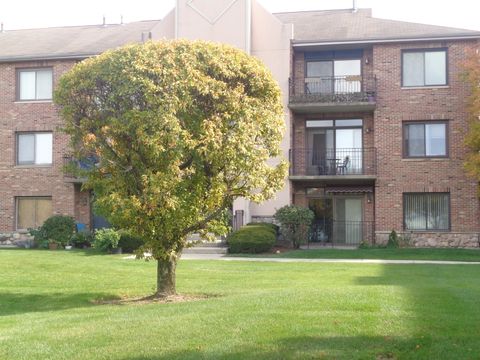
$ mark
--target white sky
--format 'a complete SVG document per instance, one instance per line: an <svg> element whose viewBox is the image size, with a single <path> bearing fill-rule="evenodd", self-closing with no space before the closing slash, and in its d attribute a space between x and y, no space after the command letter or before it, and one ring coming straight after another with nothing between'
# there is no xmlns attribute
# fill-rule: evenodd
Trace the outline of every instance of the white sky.
<svg viewBox="0 0 480 360"><path fill-rule="evenodd" d="M0 0L0 22L3 22L6 30L12 29L91 24L100 24L104 14L108 23L119 23L122 14L125 22L154 19L160 19L174 6L175 0L82 0L78 1L66 0ZM375 17L471 29L480 31L480 0L357 0L357 7L371 7ZM272 12L309 10L314 9L335 9L352 7L352 0L257 0Z"/></svg>

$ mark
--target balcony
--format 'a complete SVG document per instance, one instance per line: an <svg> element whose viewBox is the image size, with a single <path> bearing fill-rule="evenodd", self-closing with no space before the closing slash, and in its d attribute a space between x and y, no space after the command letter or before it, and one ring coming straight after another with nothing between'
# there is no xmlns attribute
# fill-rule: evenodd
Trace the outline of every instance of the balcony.
<svg viewBox="0 0 480 360"><path fill-rule="evenodd" d="M354 75L356 76L339 76L317 77L294 79L290 79L289 90L289 108L297 113L334 112L361 111L373 111L376 106L376 80L374 77L370 78Z"/></svg>
<svg viewBox="0 0 480 360"><path fill-rule="evenodd" d="M79 175L78 176L78 172L87 171L96 165L98 161L96 157L92 157L86 158L81 160L77 159L70 155L64 155L63 160L63 167L64 181L72 183L82 183L86 182L86 177Z"/></svg>
<svg viewBox="0 0 480 360"><path fill-rule="evenodd" d="M321 180L333 183L339 183L343 182L348 183L353 180L357 183L368 183L376 179L376 148L328 148L323 150L301 149L290 149L290 179L301 181L316 181Z"/></svg>

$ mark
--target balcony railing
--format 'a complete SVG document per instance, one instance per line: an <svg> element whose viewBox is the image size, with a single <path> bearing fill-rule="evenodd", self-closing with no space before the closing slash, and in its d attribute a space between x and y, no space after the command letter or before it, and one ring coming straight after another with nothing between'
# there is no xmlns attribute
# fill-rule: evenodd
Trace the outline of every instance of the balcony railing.
<svg viewBox="0 0 480 360"><path fill-rule="evenodd" d="M374 221L348 221L326 220L317 220L311 227L310 235L308 240L308 244L317 243L334 246L339 245L354 246L358 245L362 242L372 243L374 239Z"/></svg>
<svg viewBox="0 0 480 360"><path fill-rule="evenodd" d="M315 103L331 103L335 104L356 103L361 103L374 104L376 100L376 81L375 77L367 78L357 75L351 76L336 76L290 79L290 104Z"/></svg>
<svg viewBox="0 0 480 360"><path fill-rule="evenodd" d="M83 171L87 171L96 165L98 161L97 158L93 156L79 160L70 155L64 155L63 160L64 174L64 178L73 181L77 181L82 182L86 179L80 175L78 170Z"/></svg>
<svg viewBox="0 0 480 360"><path fill-rule="evenodd" d="M376 148L328 148L323 150L301 149L290 149L290 176L347 176L370 175L376 175Z"/></svg>

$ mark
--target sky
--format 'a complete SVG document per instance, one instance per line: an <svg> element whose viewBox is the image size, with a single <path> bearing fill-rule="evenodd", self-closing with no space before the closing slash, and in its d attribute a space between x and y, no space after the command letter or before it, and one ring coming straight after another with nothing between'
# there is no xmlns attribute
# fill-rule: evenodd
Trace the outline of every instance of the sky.
<svg viewBox="0 0 480 360"><path fill-rule="evenodd" d="M94 24L101 24L105 15L107 23L119 23L122 15L125 23L140 20L160 19L175 5L175 0L83 0L79 1L65 0L0 0L0 22L4 23L5 30L58 26ZM361 8L372 8L374 17L470 29L480 30L480 0L357 0L357 6ZM334 9L351 8L353 0L257 0L271 12L296 11L319 9Z"/></svg>

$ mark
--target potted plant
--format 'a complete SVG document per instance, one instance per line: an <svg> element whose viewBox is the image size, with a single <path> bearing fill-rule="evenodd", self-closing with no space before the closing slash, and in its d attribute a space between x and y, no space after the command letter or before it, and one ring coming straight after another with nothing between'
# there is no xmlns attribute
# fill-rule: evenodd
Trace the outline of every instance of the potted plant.
<svg viewBox="0 0 480 360"><path fill-rule="evenodd" d="M51 250L57 250L58 248L59 243L55 240L51 239L49 239L48 244L48 248Z"/></svg>

